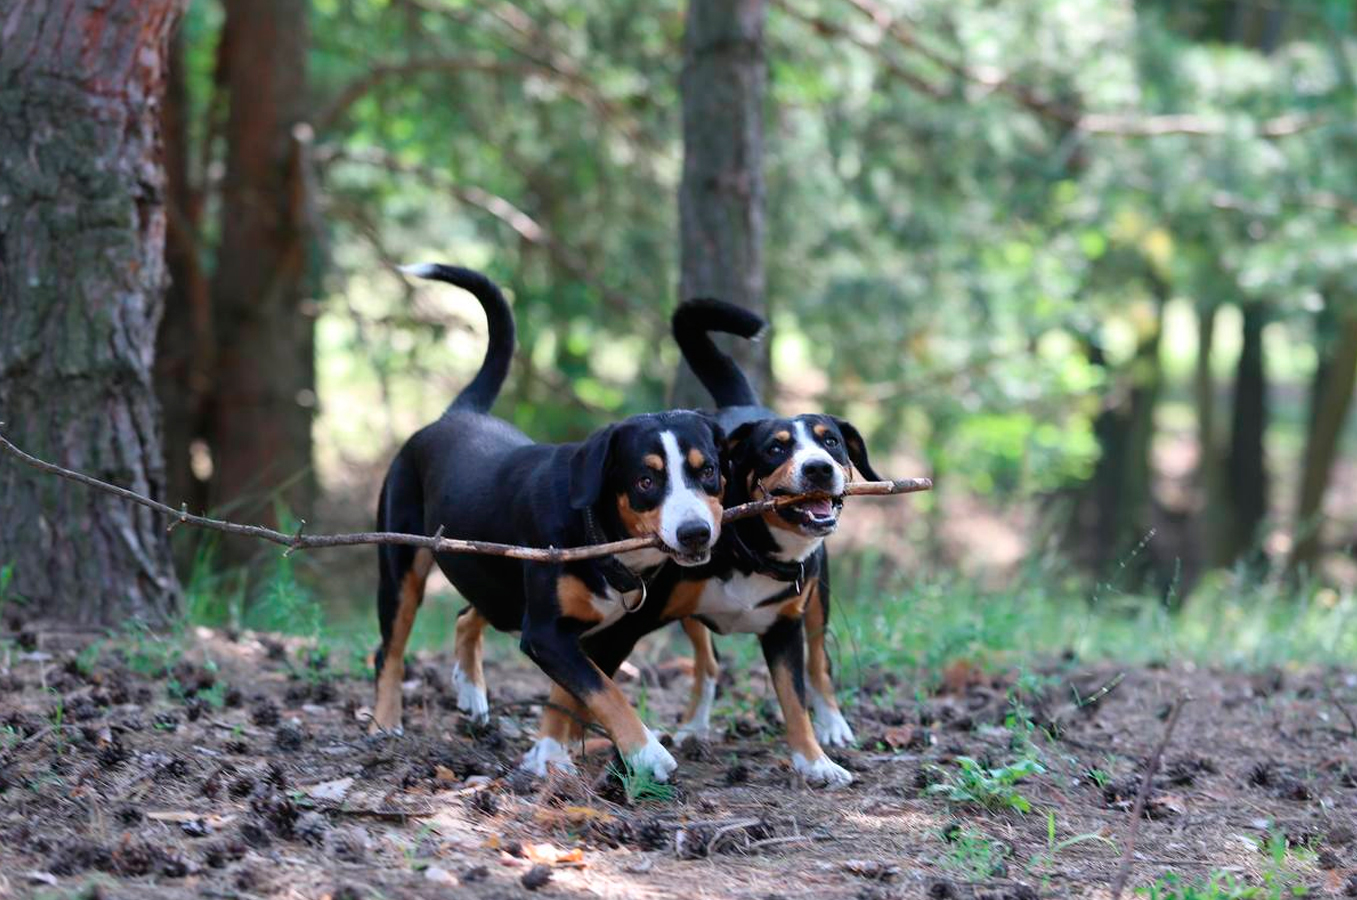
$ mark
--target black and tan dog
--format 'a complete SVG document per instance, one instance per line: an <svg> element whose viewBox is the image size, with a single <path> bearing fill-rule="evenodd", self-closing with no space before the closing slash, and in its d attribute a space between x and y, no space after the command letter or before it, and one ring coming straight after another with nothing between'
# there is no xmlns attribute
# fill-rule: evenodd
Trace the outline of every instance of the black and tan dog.
<svg viewBox="0 0 1357 900"><path fill-rule="evenodd" d="M542 547L570 547L641 535L659 535L664 548L559 566L470 554L439 554L404 546L379 546L378 611L382 641L378 656L373 732L400 729L403 656L430 570L435 563L472 606L459 617L456 631L457 681L464 710L484 716L486 696L481 664L481 634L485 625L521 634L521 647L554 682L553 699L602 724L626 761L664 780L675 767L674 759L647 729L611 677L644 630L624 612L644 599L647 578L660 569L706 564L721 532L721 431L712 419L686 410L633 417L603 429L579 444L539 445L489 412L505 378L514 348L514 323L507 303L495 285L478 273L455 267L424 265L405 268L409 274L443 281L471 292L483 307L489 324L489 348L479 373L438 420L419 431L405 444L388 470L379 501L377 530L432 534L441 527L446 537ZM540 742L525 764L541 768L565 751Z"/></svg>
<svg viewBox="0 0 1357 900"><path fill-rule="evenodd" d="M876 479L859 432L846 421L823 416L780 418L762 404L743 372L709 337L715 331L755 339L766 326L761 317L738 306L713 300L692 300L681 305L672 318L673 333L690 367L718 404L717 419L729 432L730 466L743 477L735 477L725 496L728 505L773 494L822 489L838 494L851 474L846 462L851 461L867 478ZM806 588L803 620L808 653L806 693L812 710L815 735L822 746L847 746L855 739L836 702L825 641L830 602L828 562L822 539L836 528L839 502L819 501L781 510L749 523L733 523L722 542L731 546L735 572L717 580L729 606L739 609L790 584ZM719 670L708 627L719 632L742 630L729 621L729 612L708 603L683 625L693 644L695 664L693 696L676 737L707 736ZM706 575L700 569L692 577Z"/></svg>

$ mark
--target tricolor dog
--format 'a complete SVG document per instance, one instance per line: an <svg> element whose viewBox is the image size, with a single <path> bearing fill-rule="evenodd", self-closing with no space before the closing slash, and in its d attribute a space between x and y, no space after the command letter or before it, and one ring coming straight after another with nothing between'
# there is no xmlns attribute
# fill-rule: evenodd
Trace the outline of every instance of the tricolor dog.
<svg viewBox="0 0 1357 900"><path fill-rule="evenodd" d="M489 328L489 348L479 372L437 421L420 430L403 446L388 470L379 499L377 530L431 535L441 528L445 537L542 547L572 547L643 535L659 535L664 548L575 563L547 564L483 555L442 553L402 546L380 545L378 607L382 644L376 658L376 702L371 728L376 733L400 729L403 656L430 570L436 564L471 606L458 617L455 652L459 702L464 710L482 718L488 710L481 660L481 632L486 625L521 634L521 648L554 681L552 699L603 725L625 759L664 780L676 762L642 722L611 677L643 631L617 625L645 597L646 580L672 560L674 570L707 564L721 533L721 430L711 418L688 410L637 416L607 427L578 444L539 445L489 412L505 378L514 348L514 323L508 304L494 284L477 272L449 266L425 265L404 269L410 274L449 283L472 293L484 308ZM527 763L538 768L566 757L564 747L539 741Z"/></svg>
<svg viewBox="0 0 1357 900"><path fill-rule="evenodd" d="M781 648L794 683L778 688L784 711L789 703L780 694L790 689L802 706L808 698L813 715L815 739L823 746L846 746L854 741L853 732L837 706L825 641L830 598L827 556L822 540L835 530L843 501L821 499L775 510L760 518L730 523L711 566L678 573L680 581L706 579L699 601L683 625L694 646L695 670L693 697L677 736L706 736L719 670L708 628L717 632L752 631L763 634L771 627L803 629L808 647L808 682L803 685L800 649ZM717 419L728 432L727 456L732 475L726 494L726 505L773 495L819 490L839 498L854 466L868 478L877 480L858 430L844 420L818 414L781 418L760 403L757 394L733 360L715 346L708 332L719 331L753 339L765 328L762 318L742 308L715 300L692 300L681 305L672 318L673 332L687 362L718 404ZM785 624L771 615L778 601L792 593L800 599L803 625ZM849 774L836 766L827 781L848 781Z"/></svg>

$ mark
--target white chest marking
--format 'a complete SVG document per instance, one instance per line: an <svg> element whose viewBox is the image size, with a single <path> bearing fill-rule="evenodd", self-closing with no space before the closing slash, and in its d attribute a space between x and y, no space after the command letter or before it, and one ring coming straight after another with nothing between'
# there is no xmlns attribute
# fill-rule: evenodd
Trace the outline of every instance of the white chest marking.
<svg viewBox="0 0 1357 900"><path fill-rule="evenodd" d="M756 574L746 575L736 573L729 581L722 582L718 578L708 581L698 601L696 613L720 633L748 633L763 634L776 621L779 609L786 600L777 601L761 606L763 601L793 589L794 585Z"/></svg>
<svg viewBox="0 0 1357 900"><path fill-rule="evenodd" d="M606 596L601 598L596 595L591 595L590 602L595 611L601 615L602 619L583 633L584 637L608 628L622 618L626 613L627 608L634 607L640 599L640 592L636 591L623 595L610 587L605 587ZM622 603L624 596L626 603Z"/></svg>

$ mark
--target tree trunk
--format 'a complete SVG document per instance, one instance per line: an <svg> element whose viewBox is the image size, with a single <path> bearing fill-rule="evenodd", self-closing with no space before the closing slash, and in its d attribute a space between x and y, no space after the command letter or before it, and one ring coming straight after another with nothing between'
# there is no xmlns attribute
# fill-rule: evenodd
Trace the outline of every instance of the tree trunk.
<svg viewBox="0 0 1357 900"><path fill-rule="evenodd" d="M1243 305L1243 341L1237 368L1232 414L1231 444L1226 467L1227 489L1233 512L1228 548L1231 561L1259 550L1260 528L1268 513L1268 480L1264 442L1268 418L1266 375L1264 365L1262 334L1269 317L1269 308L1265 303L1251 302Z"/></svg>
<svg viewBox="0 0 1357 900"><path fill-rule="evenodd" d="M305 154L309 136L301 122L307 107L305 63L308 40L305 0L234 0L226 5L222 55L229 98L226 165L221 207L221 241L211 287L214 331L218 350L213 393L208 406L214 506L245 518L268 517L276 501L304 516L314 500L314 478L311 469L311 429L314 406L314 313L307 299L308 225ZM254 548L241 542L222 545L227 562L245 560Z"/></svg>
<svg viewBox="0 0 1357 900"><path fill-rule="evenodd" d="M168 37L182 10L180 0L55 0L9 5L0 18L0 335L0 418L13 442L33 453L151 496L163 495L164 469L151 367L165 284L163 178L160 166L159 102L165 84ZM163 522L139 506L4 461L0 464L0 563L15 564L14 590L26 600L25 615L67 625L113 626L134 618L161 623L176 611L179 594Z"/></svg>
<svg viewBox="0 0 1357 900"><path fill-rule="evenodd" d="M1295 541L1289 563L1292 572L1314 564L1319 558L1323 517L1323 500L1357 381L1357 311L1349 311L1340 317L1321 316L1316 325L1321 328L1329 321L1338 328L1335 335L1319 334L1317 342L1321 352L1312 387L1309 425L1304 453L1302 479L1296 511Z"/></svg>
<svg viewBox="0 0 1357 900"><path fill-rule="evenodd" d="M1194 397L1198 426L1199 457L1194 479L1201 498L1198 531L1206 565L1217 566L1227 563L1230 510L1226 495L1224 454L1221 445L1217 415L1216 385L1212 365L1219 305L1212 300L1198 307L1199 334L1194 376Z"/></svg>
<svg viewBox="0 0 1357 900"><path fill-rule="evenodd" d="M702 297L722 299L766 315L764 248L765 182L763 168L763 124L766 71L764 36L767 0L690 0L684 40L685 61L681 82L683 113L684 161L679 194L681 255L680 300ZM770 367L769 342L733 341L729 348L758 390L766 382ZM683 365L673 397L677 405L704 406L712 402Z"/></svg>
<svg viewBox="0 0 1357 900"><path fill-rule="evenodd" d="M167 86L162 115L165 152L167 225L166 260L170 281L157 346L154 383L164 412L164 441L167 477L166 495L171 505L187 504L191 510L200 511L207 505L207 482L195 475L190 457L193 442L204 438L203 403L210 382L211 340L209 287L200 256L199 236L201 202L191 182L190 149L187 117L189 110L182 32L177 31L171 39Z"/></svg>

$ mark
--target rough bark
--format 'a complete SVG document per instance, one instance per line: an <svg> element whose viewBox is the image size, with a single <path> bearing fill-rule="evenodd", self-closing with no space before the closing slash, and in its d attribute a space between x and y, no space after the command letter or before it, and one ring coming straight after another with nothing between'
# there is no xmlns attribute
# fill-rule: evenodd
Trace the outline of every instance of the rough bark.
<svg viewBox="0 0 1357 900"><path fill-rule="evenodd" d="M1320 553L1323 518L1323 503L1344 426L1351 407L1354 390L1357 386L1357 311L1349 311L1341 316L1322 317L1317 327L1329 320L1334 327L1333 335L1319 334L1317 344L1321 349L1321 364L1317 366L1311 392L1309 424L1304 454L1302 478L1296 510L1295 539L1289 564L1293 572L1317 562Z"/></svg>
<svg viewBox="0 0 1357 900"><path fill-rule="evenodd" d="M1263 329L1269 318L1269 308L1264 302L1243 304L1243 341L1237 368L1232 409L1231 443L1226 466L1227 491L1233 514L1228 546L1230 561L1259 550L1260 529L1267 515L1269 490L1264 442L1268 420L1267 390L1262 337Z"/></svg>
<svg viewBox="0 0 1357 900"><path fill-rule="evenodd" d="M213 466L212 499L215 507L268 516L277 500L303 516L313 504L314 480L311 470L311 428L315 402L313 316L307 297L308 220L306 186L306 126L300 124L307 109L305 60L308 41L305 0L232 0L227 7L222 54L230 106L225 132L227 148L221 207L221 240L211 286L214 334L218 351L213 390L207 413ZM240 561L252 550L242 543L223 546L227 561Z"/></svg>
<svg viewBox="0 0 1357 900"><path fill-rule="evenodd" d="M765 182L763 168L763 123L766 74L764 40L767 0L690 0L684 39L684 66L681 81L683 115L684 161L679 194L681 266L679 300L711 296L766 314L764 255L765 213ZM769 344L735 341L729 348L758 390L765 383L770 369ZM675 403L688 406L710 405L710 399L683 366L675 388Z"/></svg>
<svg viewBox="0 0 1357 900"><path fill-rule="evenodd" d="M181 0L56 0L8 5L0 16L0 335L0 416L11 439L62 463L153 496L163 495L164 471L151 367L165 284L163 178L160 166L160 98L165 84L168 37L181 12ZM133 616L155 624L174 614L179 594L163 525L149 510L9 464L0 466L0 563L12 563L23 615L71 626L123 625Z"/></svg>

